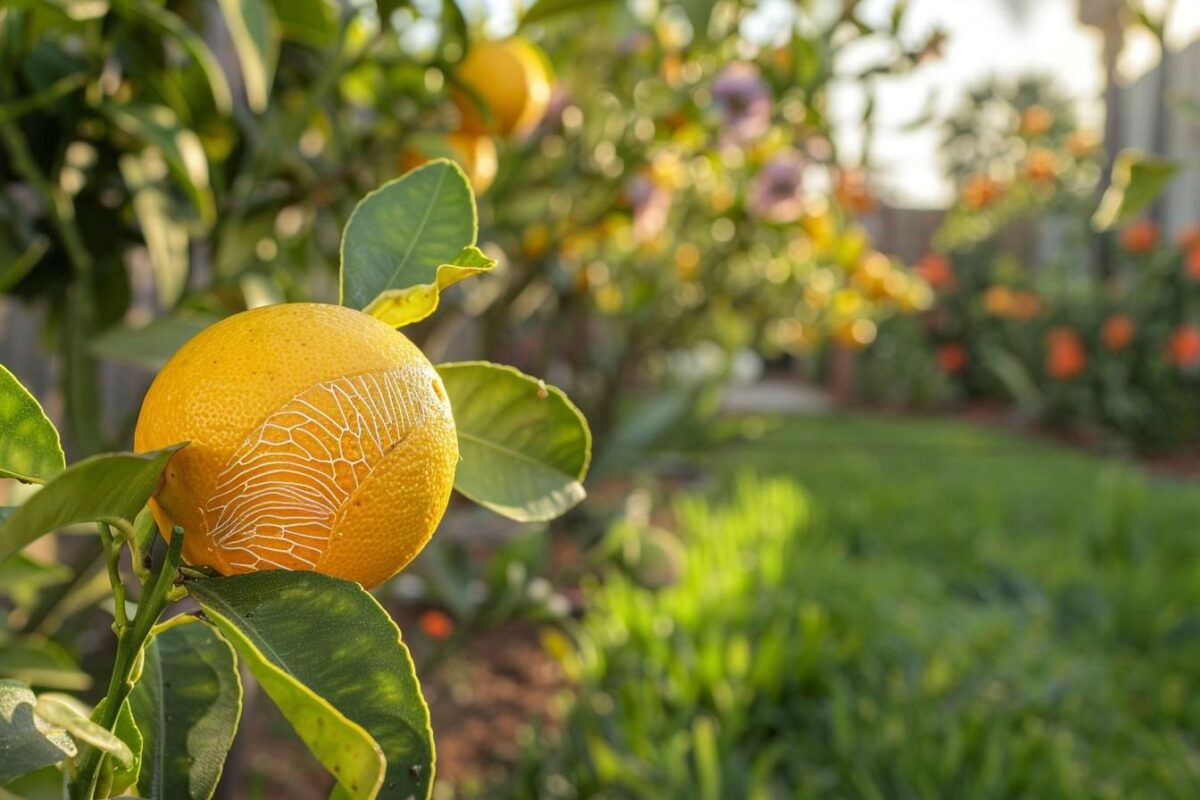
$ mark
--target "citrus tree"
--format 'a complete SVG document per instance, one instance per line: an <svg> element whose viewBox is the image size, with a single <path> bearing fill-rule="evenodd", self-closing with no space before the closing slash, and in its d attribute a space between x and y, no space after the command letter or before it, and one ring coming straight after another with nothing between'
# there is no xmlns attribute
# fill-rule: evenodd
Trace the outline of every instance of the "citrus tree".
<svg viewBox="0 0 1200 800"><path fill-rule="evenodd" d="M446 507L452 488L499 514L521 521L553 519L581 501L592 446L587 423L562 392L512 369L485 362L433 365L398 329L434 312L442 287L494 265L477 247L475 201L466 175L450 161L436 160L382 187L358 204L341 238L341 306L299 303L268 306L229 317L199 333L170 358L152 386L139 415L134 452L102 453L66 466L57 432L36 401L7 371L0 371L0 476L42 486L18 507L1 509L0 562L8 595L31 594L48 568L19 552L41 536L69 526L91 525L104 554L117 648L105 697L92 709L63 691L34 692L45 674L26 669L27 680L0 679L0 786L41 780L57 765L72 799L134 794L151 798L211 797L236 730L242 706L239 664L244 665L336 781L335 797L429 797L435 769L428 711L399 629L366 590L400 571L430 539ZM33 635L4 643L8 652L46 653Z"/></svg>
<svg viewBox="0 0 1200 800"><path fill-rule="evenodd" d="M564 376L599 429L614 423L633 386L660 397L687 380L698 362L714 361L718 376L728 370L726 355L749 347L768 357L809 353L826 341L859 348L870 344L879 321L930 303L929 287L897 261L877 251L858 217L873 205L868 174L848 153L839 153L828 105L833 85L913 69L937 48L937 36L913 46L898 37L903 14L885 25L867 25L858 4L793 4L769 31L758 3L726 3L600 4L588 13L559 17L542 29L533 14L517 37L529 62L551 63L555 77L532 67L518 92L550 96L544 121L526 135L503 140L497 174L481 204L481 229L516 257L463 303L483 310L490 354Z"/></svg>

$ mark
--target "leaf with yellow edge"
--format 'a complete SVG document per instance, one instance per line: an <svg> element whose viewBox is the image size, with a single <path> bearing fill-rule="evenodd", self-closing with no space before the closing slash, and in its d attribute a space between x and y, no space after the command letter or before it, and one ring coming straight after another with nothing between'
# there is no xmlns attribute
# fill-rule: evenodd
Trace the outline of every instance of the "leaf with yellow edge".
<svg viewBox="0 0 1200 800"><path fill-rule="evenodd" d="M344 229L341 247L340 304L363 311L372 306L387 310L375 315L401 325L426 317L436 308L439 290L468 275L490 268L490 261L475 248L478 227L474 197L468 179L458 165L446 159L435 159L368 194L356 207Z"/></svg>
<svg viewBox="0 0 1200 800"><path fill-rule="evenodd" d="M384 291L363 309L367 313L397 328L419 321L429 316L437 309L441 291L466 278L492 269L497 262L474 246L469 246L450 262L437 266L435 281L406 288Z"/></svg>

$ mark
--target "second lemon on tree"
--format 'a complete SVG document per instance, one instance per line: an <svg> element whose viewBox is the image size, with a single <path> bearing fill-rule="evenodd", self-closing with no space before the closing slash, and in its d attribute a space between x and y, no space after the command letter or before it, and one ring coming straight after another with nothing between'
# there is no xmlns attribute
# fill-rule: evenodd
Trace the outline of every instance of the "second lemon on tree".
<svg viewBox="0 0 1200 800"><path fill-rule="evenodd" d="M502 41L481 40L472 43L464 59L457 67L454 77L460 87L452 90L452 99L459 116L458 129L452 132L424 134L410 138L396 160L398 172L406 172L436 158L450 158L463 168L476 194L488 191L496 176L498 164L496 137L519 138L529 135L540 124L549 107L552 74L547 57L533 44L519 36Z"/></svg>

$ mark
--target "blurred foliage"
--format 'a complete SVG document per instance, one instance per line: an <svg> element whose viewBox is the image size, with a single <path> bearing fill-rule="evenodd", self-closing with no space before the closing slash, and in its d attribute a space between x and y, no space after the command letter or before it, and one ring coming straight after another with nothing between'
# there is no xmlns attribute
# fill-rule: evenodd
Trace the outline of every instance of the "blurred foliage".
<svg viewBox="0 0 1200 800"><path fill-rule="evenodd" d="M869 343L884 318L929 305L929 289L897 262L875 251L856 217L871 207L870 176L835 152L826 105L830 84L906 72L938 53L940 33L915 46L901 42L904 5L881 27L862 22L857 2L794 5L778 20L748 0L701 3L540 2L526 11L515 37L492 42L456 4L258 0L67 2L21 2L0 12L0 204L0 289L49 304L47 339L62 355L69 447L86 454L120 442L125 433L99 424L96 357L153 367L197 322L268 302L335 299L339 234L357 197L390 177L440 155L459 160L481 197L481 247L491 255L512 253L489 278L448 293L442 320L415 328L415 337L443 350L462 336L464 318L483 318L481 341L459 345L470 354L505 359L568 387L602 431L614 425L622 395L667 384L679 351L713 343L726 353L749 346L769 355L807 351L829 336L855 349Z"/></svg>
<svg viewBox="0 0 1200 800"><path fill-rule="evenodd" d="M649 389L700 378L678 373L685 351L714 345L727 355L749 346L767 355L808 352L830 337L856 349L870 343L878 323L894 313L927 306L928 288L899 264L874 250L857 216L873 205L866 174L838 159L825 106L834 77L865 81L875 74L906 72L933 51L935 39L912 52L896 36L900 20L876 30L859 21L855 2L832 14L827 7L794 6L792 19L767 36L748 36L758 13L752 3L722 3L665 5L654 14L613 6L600 25L592 16L554 27L545 44L558 76L547 117L538 133L503 155L497 180L486 199L483 226L509 252L522 254L505 269L486 316L492 332L487 341L533 371L568 371L595 425L607 429L629 385ZM860 73L849 75L840 66L856 49L886 52Z"/></svg>
<svg viewBox="0 0 1200 800"><path fill-rule="evenodd" d="M863 387L887 385L909 393L908 400L929 401L929 387L913 380L933 363L952 389L933 396L935 403L953 396L1007 401L1028 418L1046 420L1121 443L1145 446L1180 443L1200 434L1200 371L1200 233L1191 227L1169 242L1152 220L1131 218L1132 211L1146 206L1154 193L1154 178L1131 178L1140 169L1164 178L1171 171L1157 162L1119 159L1104 216L1124 223L1109 232L1092 230L1103 156L1097 136L1077 126L1072 107L1047 80L982 86L946 124L945 150L951 173L959 178L959 195L934 239L934 249L914 269L936 290L936 306L921 317L925 343L911 335L912 325L889 326L876 349L896 356L890 360L868 356Z"/></svg>
<svg viewBox="0 0 1200 800"><path fill-rule="evenodd" d="M668 503L673 533L652 525L645 510L617 524L610 537L643 541L653 563L674 563L665 588L619 564L586 589L590 608L578 625L546 639L577 688L560 733L543 733L526 744L527 759L514 782L496 797L765 798L787 796L1053 798L1189 797L1200 789L1194 731L1200 719L1195 682L1200 664L1194 575L1200 556L1191 521L1200 510L1200 494L1190 486L1152 482L1133 468L962 426L849 417L839 420L732 420L723 424L739 437L707 456L730 488L712 498L684 497Z"/></svg>

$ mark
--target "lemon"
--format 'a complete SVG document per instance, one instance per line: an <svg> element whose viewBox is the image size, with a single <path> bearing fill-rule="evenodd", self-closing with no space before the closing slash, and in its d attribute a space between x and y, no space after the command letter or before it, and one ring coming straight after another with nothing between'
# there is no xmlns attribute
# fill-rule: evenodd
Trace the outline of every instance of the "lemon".
<svg viewBox="0 0 1200 800"><path fill-rule="evenodd" d="M494 121L490 127L484 124L483 118L473 99L460 92L454 96L463 118L462 130L469 133L496 133L507 136L524 136L536 128L546 113L551 96L550 75L545 56L530 42L519 36L498 42L482 40L471 44L466 56L457 68L457 76L489 109Z"/></svg>
<svg viewBox="0 0 1200 800"><path fill-rule="evenodd" d="M458 455L454 421L443 384L429 361L404 335L366 314L340 306L302 303L257 308L220 321L190 340L166 364L147 392L135 431L135 448L143 452L185 440L191 443L171 459L150 508L162 531L168 534L176 524L185 530L184 559L229 575L269 569L312 570L374 586L399 571L425 546L446 510Z"/></svg>

